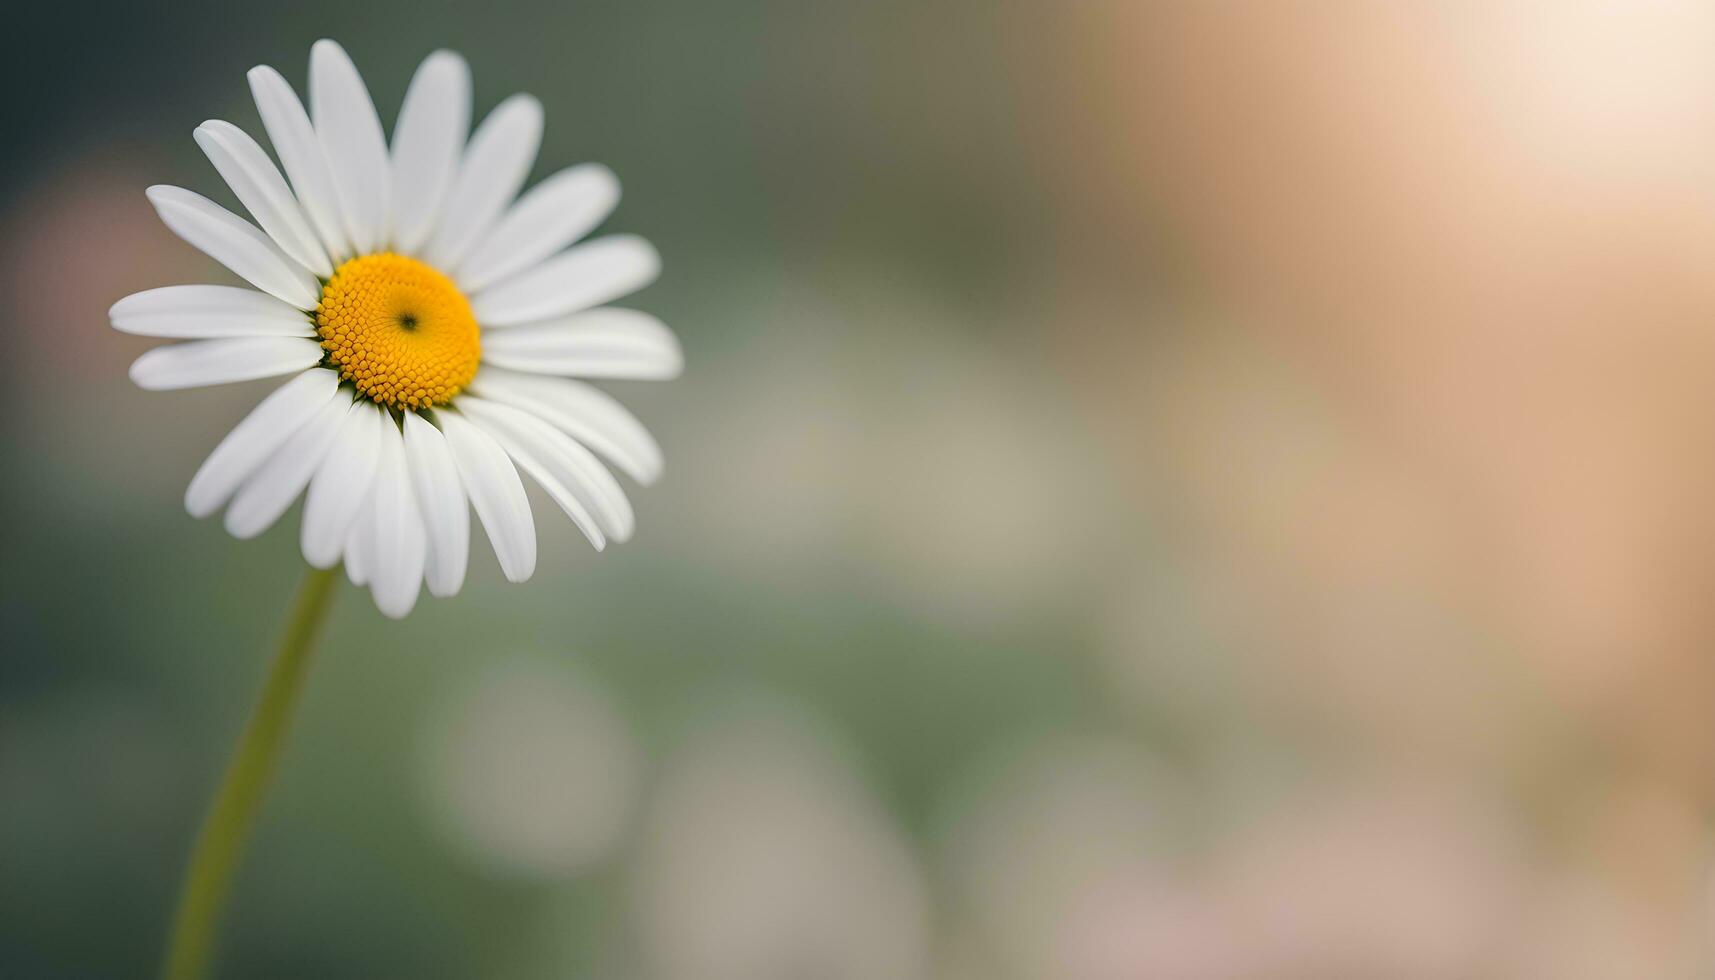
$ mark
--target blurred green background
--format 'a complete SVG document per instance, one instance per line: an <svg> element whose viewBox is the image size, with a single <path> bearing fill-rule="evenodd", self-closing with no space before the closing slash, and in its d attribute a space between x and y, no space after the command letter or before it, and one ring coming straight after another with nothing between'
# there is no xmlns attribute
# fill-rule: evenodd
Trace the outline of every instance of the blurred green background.
<svg viewBox="0 0 1715 980"><path fill-rule="evenodd" d="M678 382L609 385L662 441L667 475L635 496L638 537L599 556L537 496L542 561L528 585L507 586L480 538L465 592L392 623L344 588L228 914L219 973L232 977L1015 978L1022 980L1707 977L1715 966L1715 724L1711 419L1715 17L1699 5L1001 3L101 4L33 8L11 34L0 212L0 441L0 977L131 977L153 972L189 840L257 689L301 567L295 515L248 544L184 515L181 492L201 459L268 384L146 394L124 376L148 342L111 331L105 309L130 291L226 275L158 224L142 189L179 183L236 206L190 138L204 118L260 131L243 72L270 63L302 90L310 43L330 35L351 51L388 126L420 58L449 46L471 62L478 116L516 90L542 98L548 123L535 177L586 159L612 166L626 193L608 227L649 237L666 271L634 301L679 332L689 367Z"/></svg>

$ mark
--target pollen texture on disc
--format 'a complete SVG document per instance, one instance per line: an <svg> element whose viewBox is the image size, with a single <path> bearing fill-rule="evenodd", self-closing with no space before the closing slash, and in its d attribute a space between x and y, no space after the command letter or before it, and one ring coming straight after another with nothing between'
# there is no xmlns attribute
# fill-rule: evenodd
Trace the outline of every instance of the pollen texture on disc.
<svg viewBox="0 0 1715 980"><path fill-rule="evenodd" d="M447 276L420 261L390 252L357 257L340 264L324 288L315 315L318 331L331 364L365 396L393 409L412 410L447 403L472 380L480 360L480 332L468 301Z"/></svg>

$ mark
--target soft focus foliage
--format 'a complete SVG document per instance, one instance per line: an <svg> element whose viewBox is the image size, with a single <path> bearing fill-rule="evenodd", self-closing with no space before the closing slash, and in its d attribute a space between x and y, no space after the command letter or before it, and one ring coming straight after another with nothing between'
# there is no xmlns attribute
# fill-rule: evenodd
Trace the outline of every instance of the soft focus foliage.
<svg viewBox="0 0 1715 980"><path fill-rule="evenodd" d="M189 136L208 117L256 129L242 73L269 62L299 80L310 41L334 32L358 60L389 123L414 65L435 46L458 47L474 66L478 114L517 90L544 98L546 162L602 161L626 183L617 222L659 246L665 275L633 301L677 328L688 371L674 386L614 385L664 444L665 477L640 495L637 540L596 556L563 521L543 521L543 562L528 586L508 587L479 539L465 593L393 624L346 592L236 894L221 957L226 976L1203 980L1621 980L1704 977L1715 967L1715 655L1715 401L1715 13L1694 2L1420 3L480 4L228 4L34 7L8 65L37 94L13 99L0 187L4 487L0 510L0 976L137 976L153 964L184 849L257 684L299 568L294 517L246 548L182 512L183 479L265 384L162 395L135 390L124 367L148 345L107 328L109 303L160 282L228 281L157 222L141 190L156 181L218 186Z"/></svg>

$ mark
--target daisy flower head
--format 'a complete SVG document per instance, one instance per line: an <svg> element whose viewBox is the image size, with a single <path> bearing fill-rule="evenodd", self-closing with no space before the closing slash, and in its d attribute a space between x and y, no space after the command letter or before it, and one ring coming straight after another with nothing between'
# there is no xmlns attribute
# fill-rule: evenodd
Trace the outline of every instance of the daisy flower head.
<svg viewBox="0 0 1715 980"><path fill-rule="evenodd" d="M543 126L543 106L527 94L502 100L471 133L471 80L465 60L448 50L429 55L412 78L389 143L358 70L338 43L322 39L311 48L307 109L281 74L263 65L249 72L250 87L279 168L255 139L234 124L211 119L194 137L254 223L187 189L155 185L147 194L166 226L250 285L170 285L127 296L111 308L112 326L127 333L179 341L144 353L129 374L144 389L163 390L289 376L218 444L188 485L185 508L199 519L225 508L225 528L240 539L261 534L302 495L301 552L318 569L342 563L352 582L370 589L381 612L401 618L414 607L423 584L433 596L454 596L465 579L473 508L509 581L528 580L536 564L536 534L520 471L541 487L598 550L631 536L635 518L625 493L601 458L643 485L659 477L660 447L632 414L585 379L668 379L681 372L682 354L674 333L647 313L605 305L653 282L660 268L656 252L644 239L619 233L577 243L610 215L621 193L614 174L597 164L572 165L519 194L536 157Z"/></svg>

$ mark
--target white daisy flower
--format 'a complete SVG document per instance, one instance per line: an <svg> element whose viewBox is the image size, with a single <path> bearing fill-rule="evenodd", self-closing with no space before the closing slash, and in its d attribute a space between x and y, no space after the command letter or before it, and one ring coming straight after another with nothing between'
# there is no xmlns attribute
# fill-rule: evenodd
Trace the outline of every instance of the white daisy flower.
<svg viewBox="0 0 1715 980"><path fill-rule="evenodd" d="M145 390L177 389L291 374L222 440L190 482L185 507L199 519L226 507L225 527L240 539L259 535L304 494L300 547L310 565L327 569L342 561L352 582L369 587L381 612L399 618L412 610L423 582L436 597L456 595L465 577L473 507L509 580L522 583L536 567L536 534L519 469L540 485L598 550L631 536L634 520L626 495L596 453L643 485L662 472L660 447L636 418L606 393L576 378L667 379L680 374L683 356L674 333L647 313L604 305L653 282L660 268L656 251L641 237L612 235L573 245L611 213L621 194L614 174L596 163L568 167L519 195L539 147L544 113L537 99L519 94L501 102L466 140L471 114L470 70L459 55L441 50L424 60L410 83L389 146L368 91L345 50L326 39L311 48L308 113L281 74L264 65L249 71L251 90L285 176L253 138L227 121L208 121L194 137L256 224L185 188L154 186L147 193L168 228L254 286L170 285L129 296L111 307L112 325L122 332L185 341L151 350L131 365L130 377Z"/></svg>

